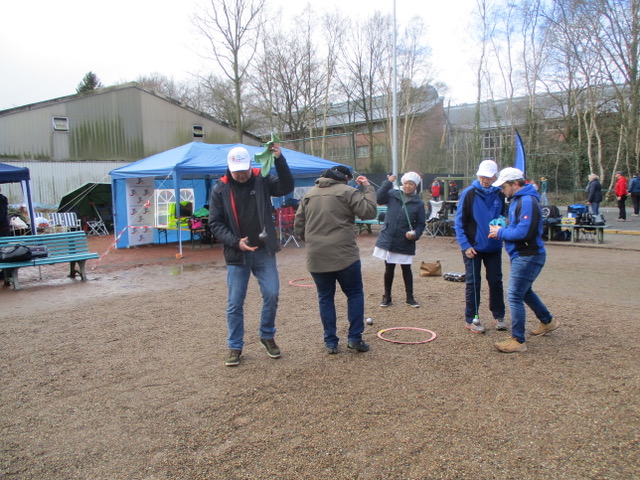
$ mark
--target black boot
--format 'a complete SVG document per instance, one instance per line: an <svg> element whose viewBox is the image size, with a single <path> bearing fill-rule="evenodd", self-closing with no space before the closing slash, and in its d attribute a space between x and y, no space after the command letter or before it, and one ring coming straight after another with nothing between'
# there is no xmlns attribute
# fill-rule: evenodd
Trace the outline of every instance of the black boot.
<svg viewBox="0 0 640 480"><path fill-rule="evenodd" d="M381 307L387 307L391 305L392 303L391 295L389 293L385 293L382 298L382 300L380 304Z"/></svg>
<svg viewBox="0 0 640 480"><path fill-rule="evenodd" d="M406 302L406 304L410 306L415 308L419 308L420 306L420 304L414 299L413 294L411 294L407 293Z"/></svg>

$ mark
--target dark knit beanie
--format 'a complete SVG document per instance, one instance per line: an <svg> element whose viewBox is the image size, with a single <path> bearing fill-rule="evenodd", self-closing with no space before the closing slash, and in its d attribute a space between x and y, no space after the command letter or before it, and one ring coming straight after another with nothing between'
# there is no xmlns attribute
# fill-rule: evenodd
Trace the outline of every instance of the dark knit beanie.
<svg viewBox="0 0 640 480"><path fill-rule="evenodd" d="M327 178L333 179L339 181L348 181L352 179L352 175L350 170L346 167L341 165L326 170L322 173L322 177Z"/></svg>

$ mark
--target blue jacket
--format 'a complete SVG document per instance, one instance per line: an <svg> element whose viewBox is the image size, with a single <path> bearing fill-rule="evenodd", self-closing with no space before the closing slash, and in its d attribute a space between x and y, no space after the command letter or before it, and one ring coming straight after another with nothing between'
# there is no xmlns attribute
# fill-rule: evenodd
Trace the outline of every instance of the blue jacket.
<svg viewBox="0 0 640 480"><path fill-rule="evenodd" d="M463 252L472 247L478 252L494 252L502 249L502 241L488 238L489 230L489 222L505 214L506 205L505 197L500 188L491 186L487 195L477 178L471 185L462 192L456 213L455 224L456 238Z"/></svg>
<svg viewBox="0 0 640 480"><path fill-rule="evenodd" d="M518 191L510 201L508 223L506 227L499 230L498 238L504 241L506 250L512 260L519 256L529 256L547 252L542 239L543 225L538 193L531 184L526 184L522 189Z"/></svg>
<svg viewBox="0 0 640 480"><path fill-rule="evenodd" d="M409 255L415 255L416 249L416 242L421 236L425 228L425 208L424 203L418 194L406 196L399 190L393 189L392 182L385 180L377 193L377 204L388 206L384 224L379 234L376 246L394 253ZM416 239L412 241L407 239L405 233L412 229L416 232ZM404 195L407 213L404 210L401 195ZM411 226L408 222L407 215L411 221Z"/></svg>

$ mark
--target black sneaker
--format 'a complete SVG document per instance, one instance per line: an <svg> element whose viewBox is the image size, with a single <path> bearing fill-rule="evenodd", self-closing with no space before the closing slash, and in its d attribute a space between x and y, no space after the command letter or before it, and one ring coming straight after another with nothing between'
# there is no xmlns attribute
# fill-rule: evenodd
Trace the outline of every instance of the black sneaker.
<svg viewBox="0 0 640 480"><path fill-rule="evenodd" d="M333 345L328 345L328 343L325 347L328 354L338 354L339 351L337 346Z"/></svg>
<svg viewBox="0 0 640 480"><path fill-rule="evenodd" d="M391 296L387 295L383 295L382 302L381 300L380 307L387 307L391 305L392 303L392 301Z"/></svg>
<svg viewBox="0 0 640 480"><path fill-rule="evenodd" d="M277 345L274 339L266 339L260 338L260 341L266 349L269 356L274 359L280 358L281 354L280 350Z"/></svg>
<svg viewBox="0 0 640 480"><path fill-rule="evenodd" d="M242 351L243 350L238 350L230 349L227 357L225 361L225 365L231 367L239 365L241 357Z"/></svg>
<svg viewBox="0 0 640 480"><path fill-rule="evenodd" d="M348 344L348 348L350 349L354 349L359 352L365 352L369 351L370 347L369 345L362 340L359 340L355 341L349 341Z"/></svg>
<svg viewBox="0 0 640 480"><path fill-rule="evenodd" d="M420 304L415 300L413 296L408 296L406 300L406 304L414 308L419 308L420 306Z"/></svg>

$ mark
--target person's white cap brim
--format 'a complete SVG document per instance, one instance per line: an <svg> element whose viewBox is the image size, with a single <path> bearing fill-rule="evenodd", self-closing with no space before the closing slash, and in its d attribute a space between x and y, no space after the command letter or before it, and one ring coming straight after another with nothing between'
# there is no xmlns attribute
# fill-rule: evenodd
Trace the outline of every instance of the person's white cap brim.
<svg viewBox="0 0 640 480"><path fill-rule="evenodd" d="M480 176L489 178L493 178L497 175L498 171L498 167L495 161L491 160L485 160L480 163L476 176Z"/></svg>
<svg viewBox="0 0 640 480"><path fill-rule="evenodd" d="M502 170L500 173L498 178L492 185L496 187L500 187L505 183L509 181L514 181L524 179L524 175L522 171L515 168L510 167Z"/></svg>
<svg viewBox="0 0 640 480"><path fill-rule="evenodd" d="M251 164L251 158L249 152L243 147L235 147L229 151L227 157L228 167L230 172L241 171L245 171L249 169Z"/></svg>

